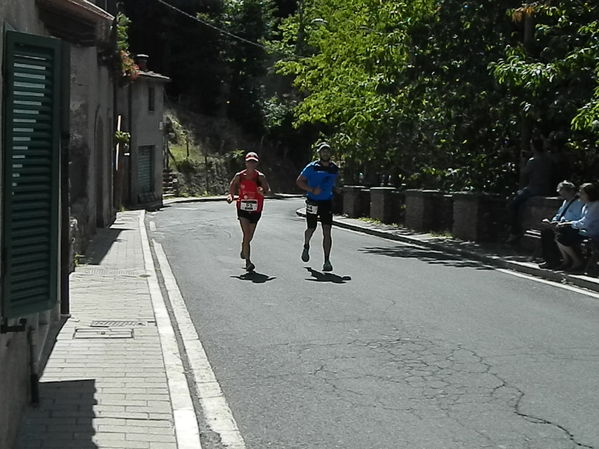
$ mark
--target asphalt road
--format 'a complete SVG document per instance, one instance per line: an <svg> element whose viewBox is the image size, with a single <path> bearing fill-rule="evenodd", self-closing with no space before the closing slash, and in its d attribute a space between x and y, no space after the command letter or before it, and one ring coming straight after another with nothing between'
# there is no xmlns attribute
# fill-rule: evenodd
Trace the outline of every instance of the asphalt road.
<svg viewBox="0 0 599 449"><path fill-rule="evenodd" d="M340 229L333 229L333 274L322 274L321 232L316 231L310 263L300 262L304 220L294 215L302 200L268 200L252 246L256 275L246 276L239 254L241 234L233 206L220 202L173 205L147 217L152 224L150 236L163 245L190 313L248 448L436 449L505 448L516 449L599 448L599 299L550 285L515 276L429 250Z"/></svg>

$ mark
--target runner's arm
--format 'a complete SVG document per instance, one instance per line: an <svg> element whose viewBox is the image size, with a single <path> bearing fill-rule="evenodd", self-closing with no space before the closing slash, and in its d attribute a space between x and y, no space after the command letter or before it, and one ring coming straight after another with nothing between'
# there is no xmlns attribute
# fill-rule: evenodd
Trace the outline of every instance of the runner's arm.
<svg viewBox="0 0 599 449"><path fill-rule="evenodd" d="M227 197L227 202L230 203L234 200L235 194L238 190L239 182L239 176L237 173L232 180L231 180L229 188L229 193Z"/></svg>
<svg viewBox="0 0 599 449"><path fill-rule="evenodd" d="M261 190L262 195L264 195L270 192L270 187L268 183L264 174L260 174L259 178L260 182L258 189Z"/></svg>
<svg viewBox="0 0 599 449"><path fill-rule="evenodd" d="M307 184L307 178L300 174L296 180L296 185L301 189L312 194L317 195L320 193L320 188L317 186L313 188L311 187Z"/></svg>

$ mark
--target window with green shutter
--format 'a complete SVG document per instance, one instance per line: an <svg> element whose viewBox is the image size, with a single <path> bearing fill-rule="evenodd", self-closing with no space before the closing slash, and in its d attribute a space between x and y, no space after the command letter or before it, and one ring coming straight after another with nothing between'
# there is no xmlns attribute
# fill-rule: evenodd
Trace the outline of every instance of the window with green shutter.
<svg viewBox="0 0 599 449"><path fill-rule="evenodd" d="M5 33L3 136L3 163L2 284L2 317L7 318L19 317L51 308L56 304L58 291L59 255L60 232L59 228L60 150L60 116L61 44L59 40L10 31Z"/></svg>

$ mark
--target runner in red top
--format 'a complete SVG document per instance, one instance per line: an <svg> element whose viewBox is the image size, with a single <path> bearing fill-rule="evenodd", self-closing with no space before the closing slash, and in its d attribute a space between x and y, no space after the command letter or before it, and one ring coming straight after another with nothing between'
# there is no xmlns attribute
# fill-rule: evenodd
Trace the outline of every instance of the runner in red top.
<svg viewBox="0 0 599 449"><path fill-rule="evenodd" d="M230 183L229 192L227 199L228 203L232 203L237 194L237 213L240 223L243 235L241 251L240 257L246 261L246 271L252 271L256 268L250 259L250 243L252 239L263 209L264 196L269 190L269 186L263 173L259 172L256 168L259 160L258 155L254 152L248 152L245 157L245 161L246 169L236 174Z"/></svg>

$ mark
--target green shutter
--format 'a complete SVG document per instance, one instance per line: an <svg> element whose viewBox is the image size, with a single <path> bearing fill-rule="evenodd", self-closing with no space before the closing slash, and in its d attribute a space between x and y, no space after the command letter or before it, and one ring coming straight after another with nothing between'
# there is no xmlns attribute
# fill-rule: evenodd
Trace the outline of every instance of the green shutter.
<svg viewBox="0 0 599 449"><path fill-rule="evenodd" d="M61 47L60 40L7 31L5 36L4 87L3 221L2 225L3 279L2 316L6 318L18 317L52 308L57 303L59 258L60 114Z"/></svg>
<svg viewBox="0 0 599 449"><path fill-rule="evenodd" d="M153 176L154 166L153 162L154 150L154 146L140 146L138 150L138 190L140 194L149 193L153 192Z"/></svg>

